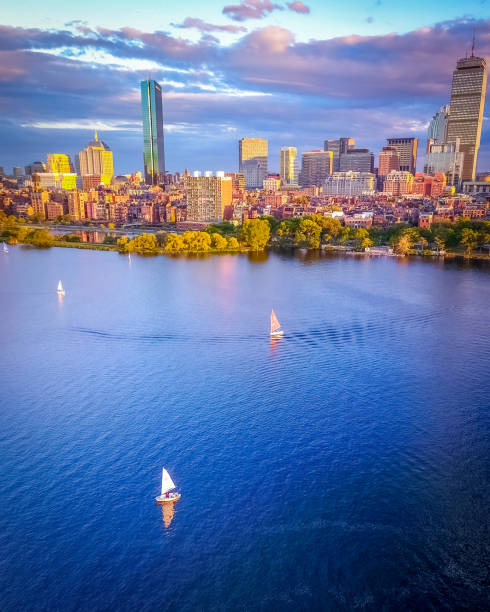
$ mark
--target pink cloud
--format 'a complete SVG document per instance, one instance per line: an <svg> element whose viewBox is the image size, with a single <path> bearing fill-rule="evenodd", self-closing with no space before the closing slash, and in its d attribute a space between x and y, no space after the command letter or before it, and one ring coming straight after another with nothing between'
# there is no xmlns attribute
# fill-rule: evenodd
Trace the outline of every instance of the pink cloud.
<svg viewBox="0 0 490 612"><path fill-rule="evenodd" d="M309 14L310 12L310 8L302 2L298 0L293 2L287 3L288 8L292 11L303 14Z"/></svg>
<svg viewBox="0 0 490 612"><path fill-rule="evenodd" d="M188 17L180 24L171 24L175 27L184 29L189 28L194 28L202 32L212 32L217 31L233 33L244 32L248 31L244 26L230 25L222 25L212 24L204 21L199 18Z"/></svg>
<svg viewBox="0 0 490 612"><path fill-rule="evenodd" d="M270 13L276 10L283 10L282 6L273 3L269 0L243 0L239 5L228 5L223 8L223 13L236 21L244 21L248 19L262 19Z"/></svg>

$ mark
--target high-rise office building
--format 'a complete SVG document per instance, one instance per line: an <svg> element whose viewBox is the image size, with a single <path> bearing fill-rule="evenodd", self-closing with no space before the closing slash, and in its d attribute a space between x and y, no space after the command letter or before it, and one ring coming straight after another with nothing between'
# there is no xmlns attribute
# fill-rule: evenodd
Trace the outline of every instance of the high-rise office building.
<svg viewBox="0 0 490 612"><path fill-rule="evenodd" d="M387 138L387 145L391 147L395 147L400 156L400 171L410 172L410 173L414 174L416 170L418 138L411 137L407 138Z"/></svg>
<svg viewBox="0 0 490 612"><path fill-rule="evenodd" d="M356 172L363 172L374 173L374 154L367 149L359 149L349 148L346 152L340 154L340 172L347 172L351 171Z"/></svg>
<svg viewBox="0 0 490 612"><path fill-rule="evenodd" d="M280 178L282 186L287 187L298 187L298 168L297 149L294 147L282 147L280 151Z"/></svg>
<svg viewBox="0 0 490 612"><path fill-rule="evenodd" d="M447 185L454 186L459 190L464 166L464 153L460 151L460 140L458 137L454 143L436 143L429 140L428 149L425 161L424 169L424 173L433 176L439 173L443 173L447 179Z"/></svg>
<svg viewBox="0 0 490 612"><path fill-rule="evenodd" d="M239 142L239 172L244 174L247 189L261 189L263 185L263 180L267 178L268 170L268 140L260 138L242 138Z"/></svg>
<svg viewBox="0 0 490 612"><path fill-rule="evenodd" d="M304 187L316 186L321 187L324 183L327 176L333 173L333 152L329 150L312 150L314 151L302 152L302 161L300 177L300 185Z"/></svg>
<svg viewBox="0 0 490 612"><path fill-rule="evenodd" d="M70 174L74 173L74 169L70 157L66 154L53 153L47 155L46 172L51 173L57 173Z"/></svg>
<svg viewBox="0 0 490 612"><path fill-rule="evenodd" d="M99 177L98 184L110 185L114 175L113 160L113 154L108 145L104 142L98 139L97 131L95 134L94 139L81 151L77 155L76 159L78 172L81 177Z"/></svg>
<svg viewBox="0 0 490 612"><path fill-rule="evenodd" d="M154 80L145 80L140 83L141 89L141 98L143 125L144 147L143 152L144 164L145 182L150 185L154 185L159 184L163 180L165 173L164 144L162 94L161 86Z"/></svg>
<svg viewBox="0 0 490 612"><path fill-rule="evenodd" d="M446 142L447 136L447 128L450 109L449 104L444 106L440 107L430 122L427 135L428 140L439 143L443 143Z"/></svg>
<svg viewBox="0 0 490 612"><path fill-rule="evenodd" d="M31 176L33 173L44 172L46 171L46 166L43 162L37 161L36 161L31 164L26 166L25 167L25 172L26 176Z"/></svg>
<svg viewBox="0 0 490 612"><path fill-rule="evenodd" d="M400 157L398 152L395 147L384 146L382 150L379 155L378 172L378 177L384 177L389 174L392 170L400 170Z"/></svg>
<svg viewBox="0 0 490 612"><path fill-rule="evenodd" d="M22 168L18 167L13 167L13 174L14 178L20 178L24 175L23 174Z"/></svg>
<svg viewBox="0 0 490 612"><path fill-rule="evenodd" d="M201 176L200 172L195 172L193 176L188 175L184 177L184 191L187 203L187 220L199 222L213 222L222 221L225 208L232 203L232 178L224 175L224 172L217 172L214 177L211 172L206 172L206 176Z"/></svg>
<svg viewBox="0 0 490 612"><path fill-rule="evenodd" d="M355 139L348 137L344 137L334 140L324 140L324 151L331 151L333 155L333 163L332 172L340 172L340 156L346 153L355 146Z"/></svg>
<svg viewBox="0 0 490 612"><path fill-rule="evenodd" d="M471 57L458 60L456 69L453 73L450 108L450 112L447 131L447 143L455 142L456 138L460 138L460 152L464 153L464 160L462 176L462 180L473 180L475 176L480 139L484 107L487 78L486 65L485 59L477 57L472 53Z"/></svg>

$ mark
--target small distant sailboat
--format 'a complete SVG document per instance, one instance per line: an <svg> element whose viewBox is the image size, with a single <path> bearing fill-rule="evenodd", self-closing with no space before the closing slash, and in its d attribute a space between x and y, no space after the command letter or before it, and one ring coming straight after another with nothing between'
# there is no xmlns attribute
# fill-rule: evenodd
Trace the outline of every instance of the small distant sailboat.
<svg viewBox="0 0 490 612"><path fill-rule="evenodd" d="M62 285L62 281L60 280L58 284L57 291L58 295L63 296L66 294L66 293Z"/></svg>
<svg viewBox="0 0 490 612"><path fill-rule="evenodd" d="M174 502L181 498L181 494L175 491L173 491L176 487L174 483L167 470L164 467L162 470L162 478L161 495L157 496L156 499L157 503Z"/></svg>
<svg viewBox="0 0 490 612"><path fill-rule="evenodd" d="M275 314L274 310L272 310L270 318L270 334L271 338L279 337L283 336L284 333L278 320L276 315Z"/></svg>
<svg viewBox="0 0 490 612"><path fill-rule="evenodd" d="M4 241L2 247L2 252L4 253L8 253L8 249L6 244Z"/></svg>

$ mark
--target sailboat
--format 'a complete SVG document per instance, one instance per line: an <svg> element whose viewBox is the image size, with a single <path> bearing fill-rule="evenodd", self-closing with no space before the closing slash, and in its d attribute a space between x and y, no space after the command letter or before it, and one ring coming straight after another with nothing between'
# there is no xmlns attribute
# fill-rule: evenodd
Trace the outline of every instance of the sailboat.
<svg viewBox="0 0 490 612"><path fill-rule="evenodd" d="M172 490L176 488L174 483L167 470L164 467L162 470L162 476L161 495L157 496L156 499L157 503L174 502L181 498L181 494Z"/></svg>
<svg viewBox="0 0 490 612"><path fill-rule="evenodd" d="M63 296L66 294L66 293L62 285L62 281L60 280L58 284L57 291L58 295Z"/></svg>
<svg viewBox="0 0 490 612"><path fill-rule="evenodd" d="M278 320L276 315L275 314L274 310L272 310L270 318L270 334L271 338L283 336L284 333Z"/></svg>
<svg viewBox="0 0 490 612"><path fill-rule="evenodd" d="M8 249L6 244L7 243L3 242L2 251L4 253L8 253Z"/></svg>

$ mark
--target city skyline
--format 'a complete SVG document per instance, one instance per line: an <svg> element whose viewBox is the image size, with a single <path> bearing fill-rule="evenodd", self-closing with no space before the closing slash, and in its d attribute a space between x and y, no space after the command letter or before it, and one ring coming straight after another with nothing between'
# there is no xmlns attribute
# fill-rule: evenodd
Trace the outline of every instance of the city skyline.
<svg viewBox="0 0 490 612"><path fill-rule="evenodd" d="M22 166L42 157L47 149L67 152L72 157L85 146L95 130L101 131L115 153L116 174L141 170L141 119L139 81L148 77L156 79L163 87L167 168L171 172L188 168L232 169L238 138L260 136L268 140L272 171L279 171L279 148L293 145L299 152L320 149L324 140L354 134L356 145L379 153L388 138L413 136L425 142L427 125L439 108L450 102L451 81L456 61L470 52L472 35L476 31L476 55L489 56L490 21L483 16L484 7L469 3L466 17L459 17L455 3L446 4L445 19L429 21L427 11L417 27L408 28L393 17L391 33L375 18L371 24L345 20L336 37L311 38L322 10L318 2L303 3L311 11L299 13L289 9L270 11L259 18L239 19L224 10L225 4L212 3L208 22L196 17L182 17L181 12L197 8L192 4L168 12L168 29L152 31L123 28L116 21L111 29L77 21L50 31L28 22L1 26L3 62L0 101L5 111L0 123L5 144L0 163L3 167ZM490 130L484 118L478 170L490 168ZM395 13L393 8L384 8L385 17ZM372 27L372 36L363 32L366 26ZM423 153L418 168L423 169Z"/></svg>

